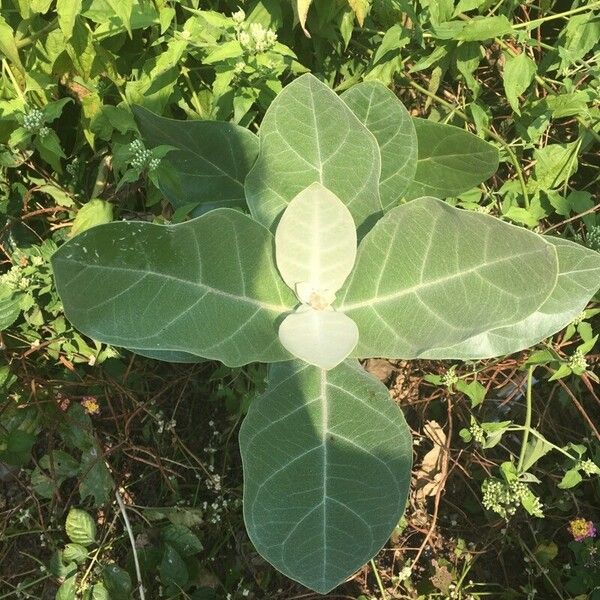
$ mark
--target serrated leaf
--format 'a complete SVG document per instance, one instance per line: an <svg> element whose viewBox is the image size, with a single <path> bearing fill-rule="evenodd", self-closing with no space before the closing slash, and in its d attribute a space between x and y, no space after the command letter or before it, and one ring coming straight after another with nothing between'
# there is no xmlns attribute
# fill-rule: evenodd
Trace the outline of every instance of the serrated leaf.
<svg viewBox="0 0 600 600"><path fill-rule="evenodd" d="M498 327L511 325L535 312L548 298L557 281L558 262L555 249L540 236L487 215L454 208L435 198L421 198L390 210L374 227L359 246L356 264L334 307L350 316L358 325L360 337L354 356L408 358L428 356L432 348L447 347Z"/></svg>
<svg viewBox="0 0 600 600"><path fill-rule="evenodd" d="M267 110L259 132L260 143L259 158L248 175L245 186L247 201L254 218L268 227L272 227L280 213L297 194L315 181L319 182L334 193L350 209L361 236L381 212L381 204L377 191L381 165L378 145L374 137L349 108L329 87L309 73L300 77L283 89Z"/></svg>
<svg viewBox="0 0 600 600"><path fill-rule="evenodd" d="M536 311L513 325L493 329L471 338L450 348L432 348L423 355L431 359L457 358L472 359L504 355L527 348L563 329L583 310L600 286L600 255L595 252L568 240L547 236L543 238L556 248L558 259L558 276L556 284L548 298Z"/></svg>
<svg viewBox="0 0 600 600"><path fill-rule="evenodd" d="M202 203L205 210L220 206L245 206L244 181L258 154L258 138L248 130L234 124L224 122L192 120L182 121L161 117L139 106L133 106L133 112L143 140L149 148L161 145L169 145L176 148L163 158L156 170L159 187L167 199L176 207L192 203Z"/></svg>
<svg viewBox="0 0 600 600"><path fill-rule="evenodd" d="M292 4L294 9L295 15L297 19L300 24L302 29L306 36L310 38L310 35L306 28L306 22L309 9L312 3L312 0L292 0Z"/></svg>
<svg viewBox="0 0 600 600"><path fill-rule="evenodd" d="M577 153L580 145L576 142L561 144L549 144L542 148L534 150L534 158L536 162L534 169L535 181L538 187L544 190L556 189L566 182L577 169L578 165Z"/></svg>
<svg viewBox="0 0 600 600"><path fill-rule="evenodd" d="M367 14L370 8L371 3L370 0L347 0L351 8L355 14L358 22L361 27L364 25L364 21Z"/></svg>
<svg viewBox="0 0 600 600"><path fill-rule="evenodd" d="M506 53L503 77L503 83L506 96L509 103L515 112L520 115L519 98L532 82L536 72L536 63L523 52L515 56Z"/></svg>
<svg viewBox="0 0 600 600"><path fill-rule="evenodd" d="M161 583L169 589L176 590L185 586L189 578L189 574L185 563L175 548L169 544L165 544L163 555L159 567Z"/></svg>
<svg viewBox="0 0 600 600"><path fill-rule="evenodd" d="M300 300L306 304L311 304L313 296L326 292L333 296L343 284L353 267L356 255L357 241L356 231L353 219L348 209L337 196L319 183L315 182L297 195L287 206L277 226L275 237L276 263L280 274L287 285L298 294Z"/></svg>
<svg viewBox="0 0 600 600"><path fill-rule="evenodd" d="M81 477L79 487L80 498L84 500L91 496L95 506L100 506L108 501L112 493L113 483L110 473L104 462L103 456L98 446L95 444L82 452L81 463Z"/></svg>
<svg viewBox="0 0 600 600"><path fill-rule="evenodd" d="M3 16L0 16L0 50L20 71L25 72L24 68L21 62L18 50L16 43L13 29L8 23Z"/></svg>
<svg viewBox="0 0 600 600"><path fill-rule="evenodd" d="M86 547L94 543L96 539L96 524L94 520L86 511L79 509L71 508L67 516L65 524L66 534L73 543Z"/></svg>
<svg viewBox="0 0 600 600"><path fill-rule="evenodd" d="M82 206L78 211L73 222L69 235L72 237L92 227L111 222L113 218L113 208L111 203L100 199L92 199Z"/></svg>
<svg viewBox="0 0 600 600"><path fill-rule="evenodd" d="M82 564L86 560L88 555L88 551L83 545L75 543L71 543L65 545L63 552L63 559L65 563L74 562L78 564Z"/></svg>
<svg viewBox="0 0 600 600"><path fill-rule="evenodd" d="M58 18L58 24L65 37L67 42L71 37L77 15L81 13L82 5L82 0L57 0L56 6L56 10Z"/></svg>
<svg viewBox="0 0 600 600"><path fill-rule="evenodd" d="M133 587L130 576L126 571L115 564L108 564L103 568L102 575L103 582L111 600L130 600Z"/></svg>
<svg viewBox="0 0 600 600"><path fill-rule="evenodd" d="M57 591L55 596L55 600L76 600L76 591L77 575L75 574L65 580L60 586Z"/></svg>
<svg viewBox="0 0 600 600"><path fill-rule="evenodd" d="M19 316L21 312L21 301L20 294L15 294L6 284L0 284L0 332L3 331L13 324Z"/></svg>
<svg viewBox="0 0 600 600"><path fill-rule="evenodd" d="M330 310L316 310L309 306L302 305L294 312L285 317L279 328L279 338L282 344L292 355L305 361L310 364L326 370L334 368L348 356L356 346L359 338L359 333L355 322L343 313Z"/></svg>
<svg viewBox="0 0 600 600"><path fill-rule="evenodd" d="M203 546L198 537L187 527L180 525L169 525L162 530L161 534L164 541L172 545L182 557L191 556L200 552L203 550Z"/></svg>
<svg viewBox="0 0 600 600"><path fill-rule="evenodd" d="M385 386L362 370L356 362L346 362L331 371L323 371L299 362L275 364L271 370L267 392L252 403L240 431L240 443L244 472L244 517L249 535L260 554L284 574L323 595L342 582L376 553L386 541L403 513L410 481L412 451L410 434L400 410L392 401Z"/></svg>
<svg viewBox="0 0 600 600"><path fill-rule="evenodd" d="M477 17L467 22L454 39L465 41L482 41L496 37L501 37L512 32L512 26L510 21L503 15L488 17Z"/></svg>
<svg viewBox="0 0 600 600"><path fill-rule="evenodd" d="M131 20L133 5L133 0L105 0L123 24L128 33L130 38L132 37Z"/></svg>
<svg viewBox="0 0 600 600"><path fill-rule="evenodd" d="M220 360L231 367L257 361L270 362L289 358L278 341L276 321L280 315L290 311L296 303L294 296L281 279L274 264L272 235L262 226L240 212L229 209L216 209L194 220L176 225L158 225L141 222L115 222L85 231L61 247L52 258L58 291L64 304L66 316L79 330L100 341L137 350L179 352Z"/></svg>
<svg viewBox="0 0 600 600"><path fill-rule="evenodd" d="M460 195L492 176L498 167L499 156L495 147L472 134L457 127L418 118L413 118L418 140L418 160L415 176L404 195L408 200L427 195L443 198Z"/></svg>
<svg viewBox="0 0 600 600"><path fill-rule="evenodd" d="M350 88L341 97L359 119L376 138L381 154L381 173L379 188L383 209L387 211L399 202L414 176L417 168L417 134L412 120L407 110L393 92L378 82L364 82Z"/></svg>

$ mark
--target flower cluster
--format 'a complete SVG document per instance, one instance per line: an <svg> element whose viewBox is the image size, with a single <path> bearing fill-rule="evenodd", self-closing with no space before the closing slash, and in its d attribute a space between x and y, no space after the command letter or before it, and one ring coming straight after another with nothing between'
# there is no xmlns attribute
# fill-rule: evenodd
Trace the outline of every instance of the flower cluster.
<svg viewBox="0 0 600 600"><path fill-rule="evenodd" d="M485 443L486 438L485 437L485 433L483 429L480 425L473 421L469 429L469 433L471 434L473 440L477 443L481 445Z"/></svg>
<svg viewBox="0 0 600 600"><path fill-rule="evenodd" d="M588 366L588 364L585 356L580 350L576 350L570 358L569 357L568 364L569 368L576 372L582 372L586 370Z"/></svg>
<svg viewBox="0 0 600 600"><path fill-rule="evenodd" d="M84 409L87 414L92 416L100 414L100 407L95 396L85 396L81 401L81 405Z"/></svg>
<svg viewBox="0 0 600 600"><path fill-rule="evenodd" d="M575 541L582 541L587 538L595 538L597 531L593 522L592 521L588 521L582 518L578 518L570 521L569 526L569 530L573 537Z"/></svg>
<svg viewBox="0 0 600 600"><path fill-rule="evenodd" d="M140 169L148 168L150 170L154 170L160 163L160 159L152 157L152 152L145 147L141 140L135 140L129 144L129 149L133 156L130 163L133 168Z"/></svg>
<svg viewBox="0 0 600 600"><path fill-rule="evenodd" d="M587 246L592 249L600 252L600 225L596 225L589 227L586 238L587 238Z"/></svg>
<svg viewBox="0 0 600 600"><path fill-rule="evenodd" d="M49 128L44 123L44 114L41 110L34 108L26 112L23 118L23 127L30 133L36 133L43 137L49 132Z"/></svg>
<svg viewBox="0 0 600 600"><path fill-rule="evenodd" d="M600 475L600 467L593 461L589 459L578 461L577 468L583 471L587 477L594 475Z"/></svg>
<svg viewBox="0 0 600 600"><path fill-rule="evenodd" d="M27 291L31 283L31 279L25 276L21 267L17 266L13 266L10 270L0 276L0 284L5 285L14 292L23 291Z"/></svg>
<svg viewBox="0 0 600 600"><path fill-rule="evenodd" d="M455 367L450 367L442 377L442 382L446 387L451 388L458 383L459 379L455 371Z"/></svg>
<svg viewBox="0 0 600 600"><path fill-rule="evenodd" d="M542 516L542 504L539 499L533 495L531 491L525 483L517 481L507 482L496 479L486 479L483 483L482 487L483 497L482 501L485 508L492 511L506 519L515 514L517 508L526 500L530 502L529 512L538 516Z"/></svg>
<svg viewBox="0 0 600 600"><path fill-rule="evenodd" d="M277 35L274 30L267 29L262 25L258 23L245 24L245 12L241 9L232 15L237 33L237 38L240 44L245 51L251 54L263 53L271 49L275 44L277 40Z"/></svg>

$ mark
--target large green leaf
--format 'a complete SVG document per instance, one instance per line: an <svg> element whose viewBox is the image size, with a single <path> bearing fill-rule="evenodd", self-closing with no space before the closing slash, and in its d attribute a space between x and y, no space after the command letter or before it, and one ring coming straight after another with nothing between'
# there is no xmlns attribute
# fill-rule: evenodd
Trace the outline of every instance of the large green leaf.
<svg viewBox="0 0 600 600"><path fill-rule="evenodd" d="M317 180L338 196L351 212L360 234L365 232L382 210L377 190L381 170L379 149L376 139L347 106L330 88L311 75L307 73L289 84L272 103L266 113L259 132L260 142L259 158L246 179L246 196L253 217L270 228L287 204L301 191Z"/></svg>
<svg viewBox="0 0 600 600"><path fill-rule="evenodd" d="M384 544L403 513L410 481L412 447L410 434L400 410L389 397L388 391L380 382L364 372L356 362L349 361L328 372L298 362L275 364L270 371L270 384L265 394L252 403L240 431L240 443L244 472L244 516L249 535L260 554L283 573L320 593L327 593L370 559Z"/></svg>
<svg viewBox="0 0 600 600"><path fill-rule="evenodd" d="M581 312L600 286L600 254L570 241L546 236L546 240L555 246L558 255L559 273L557 283L551 294L539 309L524 319L512 325L493 329L468 339L452 347L440 348L433 348L423 353L423 357L438 359L453 358L469 359L484 358L512 353L531 346L561 330Z"/></svg>
<svg viewBox="0 0 600 600"><path fill-rule="evenodd" d="M381 176L379 188L383 209L387 211L400 201L413 178L417 167L417 134L409 113L392 91L379 82L369 81L353 86L341 96L356 115L374 135L378 142L381 154Z"/></svg>
<svg viewBox="0 0 600 600"><path fill-rule="evenodd" d="M418 161L415 176L405 194L407 200L425 196L432 196L442 198L459 195L489 178L497 170L499 157L495 147L474 135L457 127L418 118L413 118L418 140Z"/></svg>
<svg viewBox="0 0 600 600"><path fill-rule="evenodd" d="M134 106L133 111L143 140L148 148L167 144L176 148L163 158L157 169L159 187L167 199L176 207L202 202L204 210L221 206L245 206L244 181L257 156L258 150L258 138L248 130L237 125L225 122L196 120L184 121L161 117L140 106Z"/></svg>
<svg viewBox="0 0 600 600"><path fill-rule="evenodd" d="M558 262L555 246L533 232L508 224L488 215L456 209L437 199L424 197L395 208L379 221L359 246L356 265L345 287L339 293L336 308L351 317L358 325L360 336L355 355L362 357L377 356L411 358L422 356L432 348L451 346L494 328L512 325L533 313L547 300L555 286L558 273Z"/></svg>
<svg viewBox="0 0 600 600"><path fill-rule="evenodd" d="M268 230L237 210L222 208L185 223L174 225L160 225L138 222L116 222L85 231L61 247L54 255L52 261L59 293L63 301L67 317L81 331L100 341L154 355L158 351L171 359L173 352L189 354L220 360L231 367L255 361L270 362L290 358L278 341L276 319L296 304L295 298L279 276L273 261L273 237Z"/></svg>

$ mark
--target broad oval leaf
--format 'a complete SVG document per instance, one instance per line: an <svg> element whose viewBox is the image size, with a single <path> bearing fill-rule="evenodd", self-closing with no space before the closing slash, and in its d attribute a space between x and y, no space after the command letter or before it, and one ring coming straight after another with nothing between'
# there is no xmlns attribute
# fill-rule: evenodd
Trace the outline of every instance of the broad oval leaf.
<svg viewBox="0 0 600 600"><path fill-rule="evenodd" d="M283 279L291 289L298 293L298 284L304 284L309 294L311 289L317 292L329 291L332 295L341 287L351 271L355 261L357 245L356 231L352 215L339 198L320 183L315 182L297 195L289 204L282 215L275 234L276 264ZM299 297L305 303L310 305L310 297Z"/></svg>
<svg viewBox="0 0 600 600"><path fill-rule="evenodd" d="M442 198L458 195L469 190L492 176L497 169L499 160L498 152L495 147L476 136L460 128L419 118L413 118L418 141L418 159L416 173L405 194L406 199L413 199L424 196L432 196Z"/></svg>
<svg viewBox="0 0 600 600"><path fill-rule="evenodd" d="M294 312L285 317L279 328L279 338L282 344L292 355L305 361L310 364L326 370L334 368L348 356L356 346L359 338L358 328L355 322L343 313L330 310L316 310L309 306L302 305Z"/></svg>
<svg viewBox="0 0 600 600"><path fill-rule="evenodd" d="M362 357L386 356L409 359L422 356L432 348L454 345L493 328L515 324L537 310L547 299L556 285L558 266L556 248L541 236L484 214L457 209L437 199L421 198L395 208L379 221L359 246L355 268L346 285L339 293L336 308L351 317L358 325L360 336L355 355Z"/></svg>
<svg viewBox="0 0 600 600"><path fill-rule="evenodd" d="M355 361L347 361L332 370L326 372L294 360L271 367L267 392L252 403L239 433L244 475L244 517L248 533L259 553L285 575L322 594L337 586L378 552L390 535L403 513L410 481L412 450L411 436L401 411L390 398L385 386L368 374Z"/></svg>
<svg viewBox="0 0 600 600"><path fill-rule="evenodd" d="M417 136L413 121L405 107L392 91L379 82L369 81L357 84L342 94L342 98L360 120L374 135L378 143L381 155L381 176L379 184L379 191L384 212L399 203L415 174L417 166Z"/></svg>
<svg viewBox="0 0 600 600"><path fill-rule="evenodd" d="M194 220L176 225L161 225L139 222L116 222L85 231L61 247L54 255L52 260L58 291L63 301L67 318L80 330L94 339L154 355L185 357L190 354L221 361L232 367L255 361L270 362L290 358L278 341L276 320L296 305L296 299L279 276L273 260L273 236L268 230L241 212L225 208L214 210Z"/></svg>
<svg viewBox="0 0 600 600"><path fill-rule="evenodd" d="M509 354L530 347L561 330L567 325L583 310L600 286L600 254L568 240L546 236L546 240L556 247L559 270L556 285L551 294L538 310L515 324L486 331L451 347L441 348L433 348L423 353L423 357L435 359L478 359Z"/></svg>
<svg viewBox="0 0 600 600"><path fill-rule="evenodd" d="M272 226L281 212L294 197L313 182L318 181L338 196L349 209L361 234L369 228L381 211L381 204L377 190L381 170L379 149L375 138L350 109L329 87L309 73L300 77L283 89L272 103L266 113L259 132L260 150L258 159L247 178L245 186L247 201L254 218L268 227Z"/></svg>
<svg viewBox="0 0 600 600"><path fill-rule="evenodd" d="M258 137L247 129L228 122L196 120L182 121L159 116L140 106L133 106L133 111L141 136L147 147L166 145L176 148L163 158L156 170L160 190L174 207L180 207L200 202L204 210L225 206L245 206L244 181L258 155Z"/></svg>

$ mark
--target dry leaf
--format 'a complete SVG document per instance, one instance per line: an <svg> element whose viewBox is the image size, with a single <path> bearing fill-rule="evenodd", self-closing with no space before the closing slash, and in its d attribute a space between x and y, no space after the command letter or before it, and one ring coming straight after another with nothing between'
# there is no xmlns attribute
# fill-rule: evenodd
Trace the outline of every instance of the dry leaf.
<svg viewBox="0 0 600 600"><path fill-rule="evenodd" d="M446 436L440 425L435 421L428 421L424 426L424 433L434 444L432 449L424 456L420 467L416 470L415 499L417 503L423 502L427 496L435 496L442 481L442 469L446 440Z"/></svg>

